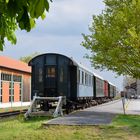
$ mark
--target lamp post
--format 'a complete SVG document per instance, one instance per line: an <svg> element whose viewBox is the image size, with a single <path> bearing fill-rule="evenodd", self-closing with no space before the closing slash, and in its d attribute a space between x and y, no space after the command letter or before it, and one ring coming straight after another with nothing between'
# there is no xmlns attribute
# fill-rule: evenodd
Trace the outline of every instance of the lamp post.
<svg viewBox="0 0 140 140"><path fill-rule="evenodd" d="M125 107L125 91L122 98L122 102L124 115L126 114Z"/></svg>

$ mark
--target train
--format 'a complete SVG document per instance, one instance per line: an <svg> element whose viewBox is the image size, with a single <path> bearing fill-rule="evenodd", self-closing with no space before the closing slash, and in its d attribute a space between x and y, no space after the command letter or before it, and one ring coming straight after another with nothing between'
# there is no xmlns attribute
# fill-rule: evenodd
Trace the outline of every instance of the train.
<svg viewBox="0 0 140 140"><path fill-rule="evenodd" d="M103 78L76 61L72 58L69 57L62 54L52 53L45 53L47 54L42 54L37 56L30 60L29 65L31 68L32 73L31 78L31 98L32 100L34 96L45 97L55 97L62 96L66 97L66 103L65 107L68 111L69 110L73 108L78 108L78 106L86 107L91 106L94 104L99 104L113 99L116 95L116 86L106 80L103 79ZM42 110L46 110L47 107L48 109L49 104L44 101Z"/></svg>

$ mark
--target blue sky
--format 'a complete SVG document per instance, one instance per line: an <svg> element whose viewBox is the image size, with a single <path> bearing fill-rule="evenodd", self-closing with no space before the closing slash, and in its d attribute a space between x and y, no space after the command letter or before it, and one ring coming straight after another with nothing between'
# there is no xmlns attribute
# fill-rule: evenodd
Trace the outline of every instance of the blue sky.
<svg viewBox="0 0 140 140"><path fill-rule="evenodd" d="M89 33L88 28L90 25L92 21L92 15L96 15L101 13L104 8L104 3L100 0L87 0L89 1L83 0L54 0L51 4L49 13L47 13L46 18L46 19L42 21L43 20L38 19L37 22L36 28L34 28L31 32L27 33L26 31L18 31L16 32L17 38L17 43L16 45L12 45L8 42L6 42L5 48L3 52L0 52L0 55L6 55L13 58L18 59L22 56L30 55L31 54L35 52L43 53L52 52L64 54L68 56L72 57L83 64L92 69L90 66L89 60L83 58L86 53L88 53L88 51L80 45L83 40L82 33L88 34ZM121 90L122 88L122 76L115 78L116 74L112 72L109 72L105 71L101 72L98 70L94 70L94 73L95 72L102 76L103 78L108 80L119 87Z"/></svg>

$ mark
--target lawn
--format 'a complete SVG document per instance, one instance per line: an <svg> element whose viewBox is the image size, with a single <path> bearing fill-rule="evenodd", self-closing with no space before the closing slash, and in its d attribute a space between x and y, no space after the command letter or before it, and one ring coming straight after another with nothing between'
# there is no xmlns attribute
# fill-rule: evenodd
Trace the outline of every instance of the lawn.
<svg viewBox="0 0 140 140"><path fill-rule="evenodd" d="M95 140L124 140L139 140L140 138L140 116L132 115L119 115L113 120L112 124L108 125L92 126L50 126L44 129L41 125L42 122L51 118L41 117L36 117L32 118L29 120L25 121L21 115L15 118L10 118L2 120L0 120L0 140Z"/></svg>

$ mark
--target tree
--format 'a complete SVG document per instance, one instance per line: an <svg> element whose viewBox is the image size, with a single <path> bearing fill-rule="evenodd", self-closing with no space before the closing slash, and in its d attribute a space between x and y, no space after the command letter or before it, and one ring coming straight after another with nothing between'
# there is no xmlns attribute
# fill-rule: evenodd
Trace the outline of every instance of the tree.
<svg viewBox="0 0 140 140"><path fill-rule="evenodd" d="M84 40L82 43L83 46L91 51L91 55L86 56L91 60L92 65L97 69L105 69L114 71L118 74L129 75L135 78L140 78L140 0L104 0L105 4L105 9L106 10L102 11L102 14L95 16L93 16L93 21L91 27L89 27L91 34L87 35L83 34Z"/></svg>
<svg viewBox="0 0 140 140"><path fill-rule="evenodd" d="M40 16L43 20L45 17L45 13L49 11L49 0L4 0L0 0L0 49L2 52L4 46L5 38L13 44L16 44L16 37L14 31L19 28L22 30L26 30L28 33L35 25L36 21ZM51 1L53 0L50 0Z"/></svg>
<svg viewBox="0 0 140 140"><path fill-rule="evenodd" d="M137 80L136 79L129 76L124 76L123 81L123 89L126 89L124 88L131 85L131 84L136 82Z"/></svg>
<svg viewBox="0 0 140 140"><path fill-rule="evenodd" d="M27 56L22 57L21 56L19 60L23 62L28 63L31 59L40 54L41 53L36 52L32 54Z"/></svg>

